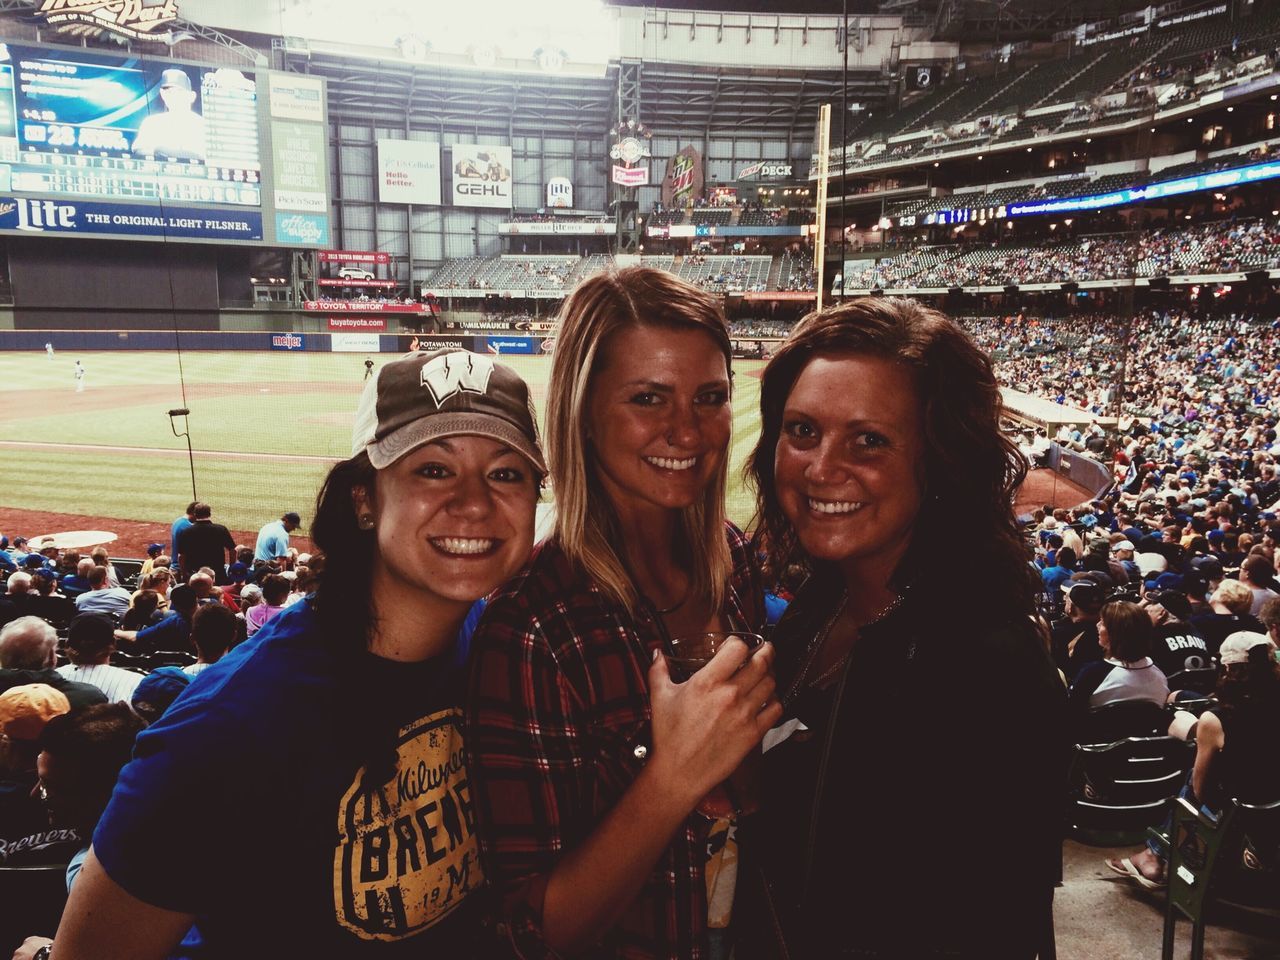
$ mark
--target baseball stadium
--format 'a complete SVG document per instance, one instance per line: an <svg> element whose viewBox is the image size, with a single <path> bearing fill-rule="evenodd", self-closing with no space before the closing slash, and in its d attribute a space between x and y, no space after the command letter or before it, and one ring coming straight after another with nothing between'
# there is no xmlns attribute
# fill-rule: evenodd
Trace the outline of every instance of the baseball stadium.
<svg viewBox="0 0 1280 960"><path fill-rule="evenodd" d="M49 755L81 706L49 707L44 683L86 668L73 631L98 590L119 593L97 667L132 672L131 689L197 666L156 712L132 710L153 725L134 757L272 639L250 610L281 584L297 613L332 566L323 499L345 463L391 471L361 417L385 417L387 384L450 350L521 379L545 439L555 417L554 359L587 334L566 308L577 292L644 275L684 292L618 328L684 332L669 310L708 310L731 359L724 515L749 541L767 599L795 608L755 632L778 640L812 603L822 559L781 489L793 438L790 399L769 428L767 374L797 357L898 359L916 371L905 388L841 380L826 401L834 412L900 389L920 400L913 428L931 456L957 448L933 483L969 491L999 487L1009 536L1034 574L1023 620L1045 638L1070 733L1045 861L1026 868L1046 888L1026 922L1016 907L984 913L963 889L1011 896L1034 847L1018 817L970 828L978 785L845 757L875 787L931 876L856 861L879 828L852 813L831 848L850 843L846 868L825 867L814 842L831 758L825 751L812 805L787 809L795 822L810 822L805 870L786 876L775 951L746 921L755 807L734 801L727 907L708 851L687 926L680 834L606 904L574 859L627 803L630 763L571 750L495 760L476 825L461 793L448 833L449 860L436 866L424 813L418 827L391 826L400 877L379 887L375 849L353 814L363 794L334 794L348 805L341 849L366 857L358 881L338 856L317 955L359 955L438 937L446 956L1280 958L1280 6L1267 0L500 0L484 12L404 0L12 0L0 5L0 957L77 956L98 934L74 884L123 899L134 930L165 930L164 916L186 917L189 939L124 935L112 956L222 956L258 915L211 921L226 899L181 869L169 896L151 850L133 859L121 799L140 789L129 738L95 807L73 825L28 805L47 785ZM1001 594L970 502L917 505L947 623L976 622ZM969 712L1010 693L987 676L940 686L955 699L928 750L981 753L1004 772L1023 762L1016 709ZM932 367L939 348L810 346L825 317L914 316L922 308L983 358L962 376ZM828 663L821 649L846 607L803 628L817 636L793 688L839 680L830 725L848 681L868 708L859 730L876 739L871 703L924 715L925 696L888 679L857 688L857 646ZM500 697L482 682L487 634L504 627L506 575L468 599L492 603L474 646L459 642L458 716L544 692L527 682ZM462 927L478 916L465 868L497 889L542 891L528 916L485 919L511 935L490 955ZM234 639L206 656L186 619L178 641L136 642L177 614L164 590L224 606ZM530 784L572 752L574 769L602 769L596 823L569 827L573 802ZM956 415L965 392L989 387L984 415L1008 463L1003 478L967 486L982 429ZM536 539L565 538L555 482L536 501ZM192 520L226 533L205 565L179 543ZM885 870L885 891L918 892L914 916L883 905L868 880L840 876ZM593 486L618 494L601 441L583 426ZM675 616L709 573L690 569L683 591L650 603L655 620ZM808 723L799 714L762 733L767 755ZM154 569L171 568L150 611L132 612ZM1133 657L1120 656L1123 615L1141 608ZM565 935L552 911L609 921ZM359 531L384 522L360 511L373 480L352 487ZM1150 666L1158 691L1114 693ZM634 555L613 558L648 604ZM643 677L631 707L657 728ZM828 463L810 452L809 507ZM552 699L567 709L585 696L569 679ZM892 620L908 590L852 634ZM1246 665L1279 679L1236 684ZM749 455L766 435L769 469Z"/></svg>

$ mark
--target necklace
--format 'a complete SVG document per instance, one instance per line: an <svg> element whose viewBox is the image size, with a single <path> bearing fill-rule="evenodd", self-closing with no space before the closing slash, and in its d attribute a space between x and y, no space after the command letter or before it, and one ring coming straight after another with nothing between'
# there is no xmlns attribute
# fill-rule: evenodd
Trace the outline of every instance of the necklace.
<svg viewBox="0 0 1280 960"><path fill-rule="evenodd" d="M814 642L809 649L802 669L791 690L794 691L804 684L813 665L833 626L843 612L848 600L847 592L841 603L816 636ZM817 688L836 675L847 665L851 657L851 649L807 685ZM894 597L878 614L859 629L878 623L900 607L905 597L905 592Z"/></svg>

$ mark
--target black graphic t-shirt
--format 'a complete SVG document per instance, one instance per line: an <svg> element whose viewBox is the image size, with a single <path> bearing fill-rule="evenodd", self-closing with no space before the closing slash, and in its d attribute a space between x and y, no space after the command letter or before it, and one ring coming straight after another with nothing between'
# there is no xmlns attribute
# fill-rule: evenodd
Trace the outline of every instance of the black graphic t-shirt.
<svg viewBox="0 0 1280 960"><path fill-rule="evenodd" d="M354 672L323 646L316 634L314 612L309 601L280 614L251 640L202 673L160 721L140 735L134 759L125 769L93 840L96 854L113 880L144 902L195 915L205 957L414 955L482 957L487 953L481 920L483 883L465 755L455 657L405 664L369 656ZM370 735L352 736L353 724L374 730L374 743L395 758L378 766L392 774L379 784L365 774Z"/></svg>

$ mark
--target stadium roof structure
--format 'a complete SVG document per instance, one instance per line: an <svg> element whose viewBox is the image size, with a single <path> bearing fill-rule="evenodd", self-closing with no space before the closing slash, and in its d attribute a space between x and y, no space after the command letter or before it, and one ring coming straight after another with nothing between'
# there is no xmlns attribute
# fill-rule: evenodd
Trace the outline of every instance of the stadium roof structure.
<svg viewBox="0 0 1280 960"><path fill-rule="evenodd" d="M327 53L311 52L304 66L307 73L327 78L331 115L401 126L407 119L417 128L471 129L478 134L555 135L555 130L607 130L615 120L618 63L611 64L604 77L540 75L454 69L399 60L363 61ZM768 70L645 61L640 67L640 118L651 130L712 132L748 129L755 135L810 136L821 104L840 100L841 78L838 70ZM850 97L879 100L885 96L887 80L876 73L850 73Z"/></svg>

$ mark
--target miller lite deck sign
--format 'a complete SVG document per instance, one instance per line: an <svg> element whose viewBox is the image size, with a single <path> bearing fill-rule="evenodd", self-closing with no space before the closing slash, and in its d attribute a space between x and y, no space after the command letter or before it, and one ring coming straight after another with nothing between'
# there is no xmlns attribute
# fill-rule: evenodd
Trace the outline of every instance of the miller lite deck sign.
<svg viewBox="0 0 1280 960"><path fill-rule="evenodd" d="M470 145L455 144L452 148L452 205L511 209L513 204L512 195L511 147L484 144Z"/></svg>

